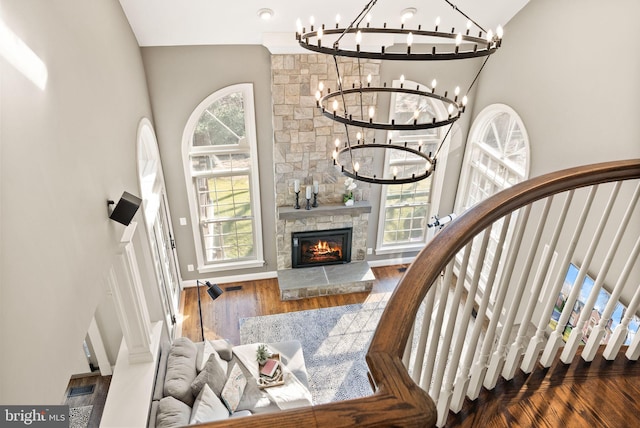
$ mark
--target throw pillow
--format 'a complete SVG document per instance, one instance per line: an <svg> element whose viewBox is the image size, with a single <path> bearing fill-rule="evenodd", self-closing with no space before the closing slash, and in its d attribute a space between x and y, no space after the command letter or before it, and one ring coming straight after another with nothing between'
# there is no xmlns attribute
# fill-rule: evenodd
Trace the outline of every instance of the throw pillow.
<svg viewBox="0 0 640 428"><path fill-rule="evenodd" d="M164 396L172 396L182 401L190 407L193 403L194 397L191 391L191 384L196 377L196 359L197 349L194 343L186 337L182 337L175 340L170 350L167 362L167 368L164 387Z"/></svg>
<svg viewBox="0 0 640 428"><path fill-rule="evenodd" d="M181 401L173 397L170 396L162 398L159 402L156 420L156 428L167 428L182 427L188 425L191 414L191 408Z"/></svg>
<svg viewBox="0 0 640 428"><path fill-rule="evenodd" d="M242 396L247 382L246 378L239 366L236 364L231 368L229 376L223 388L221 396L222 400L231 413L235 412Z"/></svg>
<svg viewBox="0 0 640 428"><path fill-rule="evenodd" d="M218 363L217 354L212 354L207 361L204 368L193 381L190 386L192 395L195 397L199 394L205 384L209 386L216 395L220 396L224 387L227 377L227 371Z"/></svg>
<svg viewBox="0 0 640 428"><path fill-rule="evenodd" d="M231 344L227 340L223 339L219 339L210 341L211 344L222 359L229 362L232 358L233 352L233 348Z"/></svg>
<svg viewBox="0 0 640 428"><path fill-rule="evenodd" d="M200 393L196 399L191 413L190 424L194 424L222 420L229 418L229 412L227 408L214 393L209 386L205 384Z"/></svg>
<svg viewBox="0 0 640 428"><path fill-rule="evenodd" d="M198 372L202 371L208 360L211 354L215 351L213 347L210 342L205 340L203 346L202 356L199 351L198 353L196 363Z"/></svg>

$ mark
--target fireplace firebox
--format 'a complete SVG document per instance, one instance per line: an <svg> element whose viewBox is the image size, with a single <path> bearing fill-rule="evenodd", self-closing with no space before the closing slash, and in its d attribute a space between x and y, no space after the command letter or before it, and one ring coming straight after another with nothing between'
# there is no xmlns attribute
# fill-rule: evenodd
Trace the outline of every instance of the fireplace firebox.
<svg viewBox="0 0 640 428"><path fill-rule="evenodd" d="M347 228L335 229L328 230L296 232L292 233L292 268L296 268L347 263L351 262L352 232L352 227Z"/></svg>

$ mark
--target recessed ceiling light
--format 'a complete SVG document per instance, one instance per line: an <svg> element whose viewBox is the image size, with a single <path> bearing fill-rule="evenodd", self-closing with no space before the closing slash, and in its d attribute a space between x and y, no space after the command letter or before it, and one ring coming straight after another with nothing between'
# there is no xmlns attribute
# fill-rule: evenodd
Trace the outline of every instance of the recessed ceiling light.
<svg viewBox="0 0 640 428"><path fill-rule="evenodd" d="M267 8L263 8L259 10L258 9L257 15L262 19L266 21L266 20L270 20L274 15L274 14L273 10Z"/></svg>
<svg viewBox="0 0 640 428"><path fill-rule="evenodd" d="M401 11L401 17L403 20L407 20L412 18L417 12L417 9L414 7L409 7L411 8L406 8Z"/></svg>

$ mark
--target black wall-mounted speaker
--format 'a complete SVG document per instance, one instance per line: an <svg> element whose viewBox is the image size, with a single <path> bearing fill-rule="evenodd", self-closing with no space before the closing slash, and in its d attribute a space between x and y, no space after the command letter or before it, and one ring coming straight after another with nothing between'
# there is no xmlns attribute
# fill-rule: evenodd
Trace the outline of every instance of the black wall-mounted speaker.
<svg viewBox="0 0 640 428"><path fill-rule="evenodd" d="M118 222L126 226L128 226L136 213L142 201L140 198L125 191L113 210L109 217L113 220Z"/></svg>

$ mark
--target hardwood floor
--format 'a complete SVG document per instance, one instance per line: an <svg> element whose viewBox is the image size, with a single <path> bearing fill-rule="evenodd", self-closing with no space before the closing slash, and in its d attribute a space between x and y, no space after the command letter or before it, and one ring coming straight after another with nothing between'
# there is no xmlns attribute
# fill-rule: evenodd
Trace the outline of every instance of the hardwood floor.
<svg viewBox="0 0 640 428"><path fill-rule="evenodd" d="M96 375L94 376L86 376L71 379L65 392L65 399L62 404L72 407L77 407L93 405L88 427L99 427L111 380L111 376L104 376ZM93 393L89 394L67 397L71 388L86 386L95 385Z"/></svg>
<svg viewBox="0 0 640 428"><path fill-rule="evenodd" d="M532 373L527 375L519 371L512 381L500 380L494 390L490 391L483 390L477 400L466 402L463 408L457 415L450 412L446 427L484 427L505 428L520 427L579 428L588 427L631 428L640 427L640 417L638 401L640 394L640 362L627 360L622 351L615 361L606 361L601 357L602 347L593 362L587 363L578 355L570 365L565 365L558 361L547 370L539 366Z"/></svg>
<svg viewBox="0 0 640 428"><path fill-rule="evenodd" d="M234 283L220 284L223 291L231 287L241 287L241 290L225 291L215 302L207 295L204 287L200 287L200 291L205 338L210 340L220 338L228 339L234 345L240 344L239 321L242 318L345 305L364 302L370 293L356 293L341 295L335 295L288 301L280 301L277 279L269 279ZM180 334L195 341L201 340L196 287L189 287L182 291L181 302L182 326ZM393 291L399 280L406 266L401 265L372 268L376 278L371 293L381 293ZM301 280L305 280L302 273Z"/></svg>

